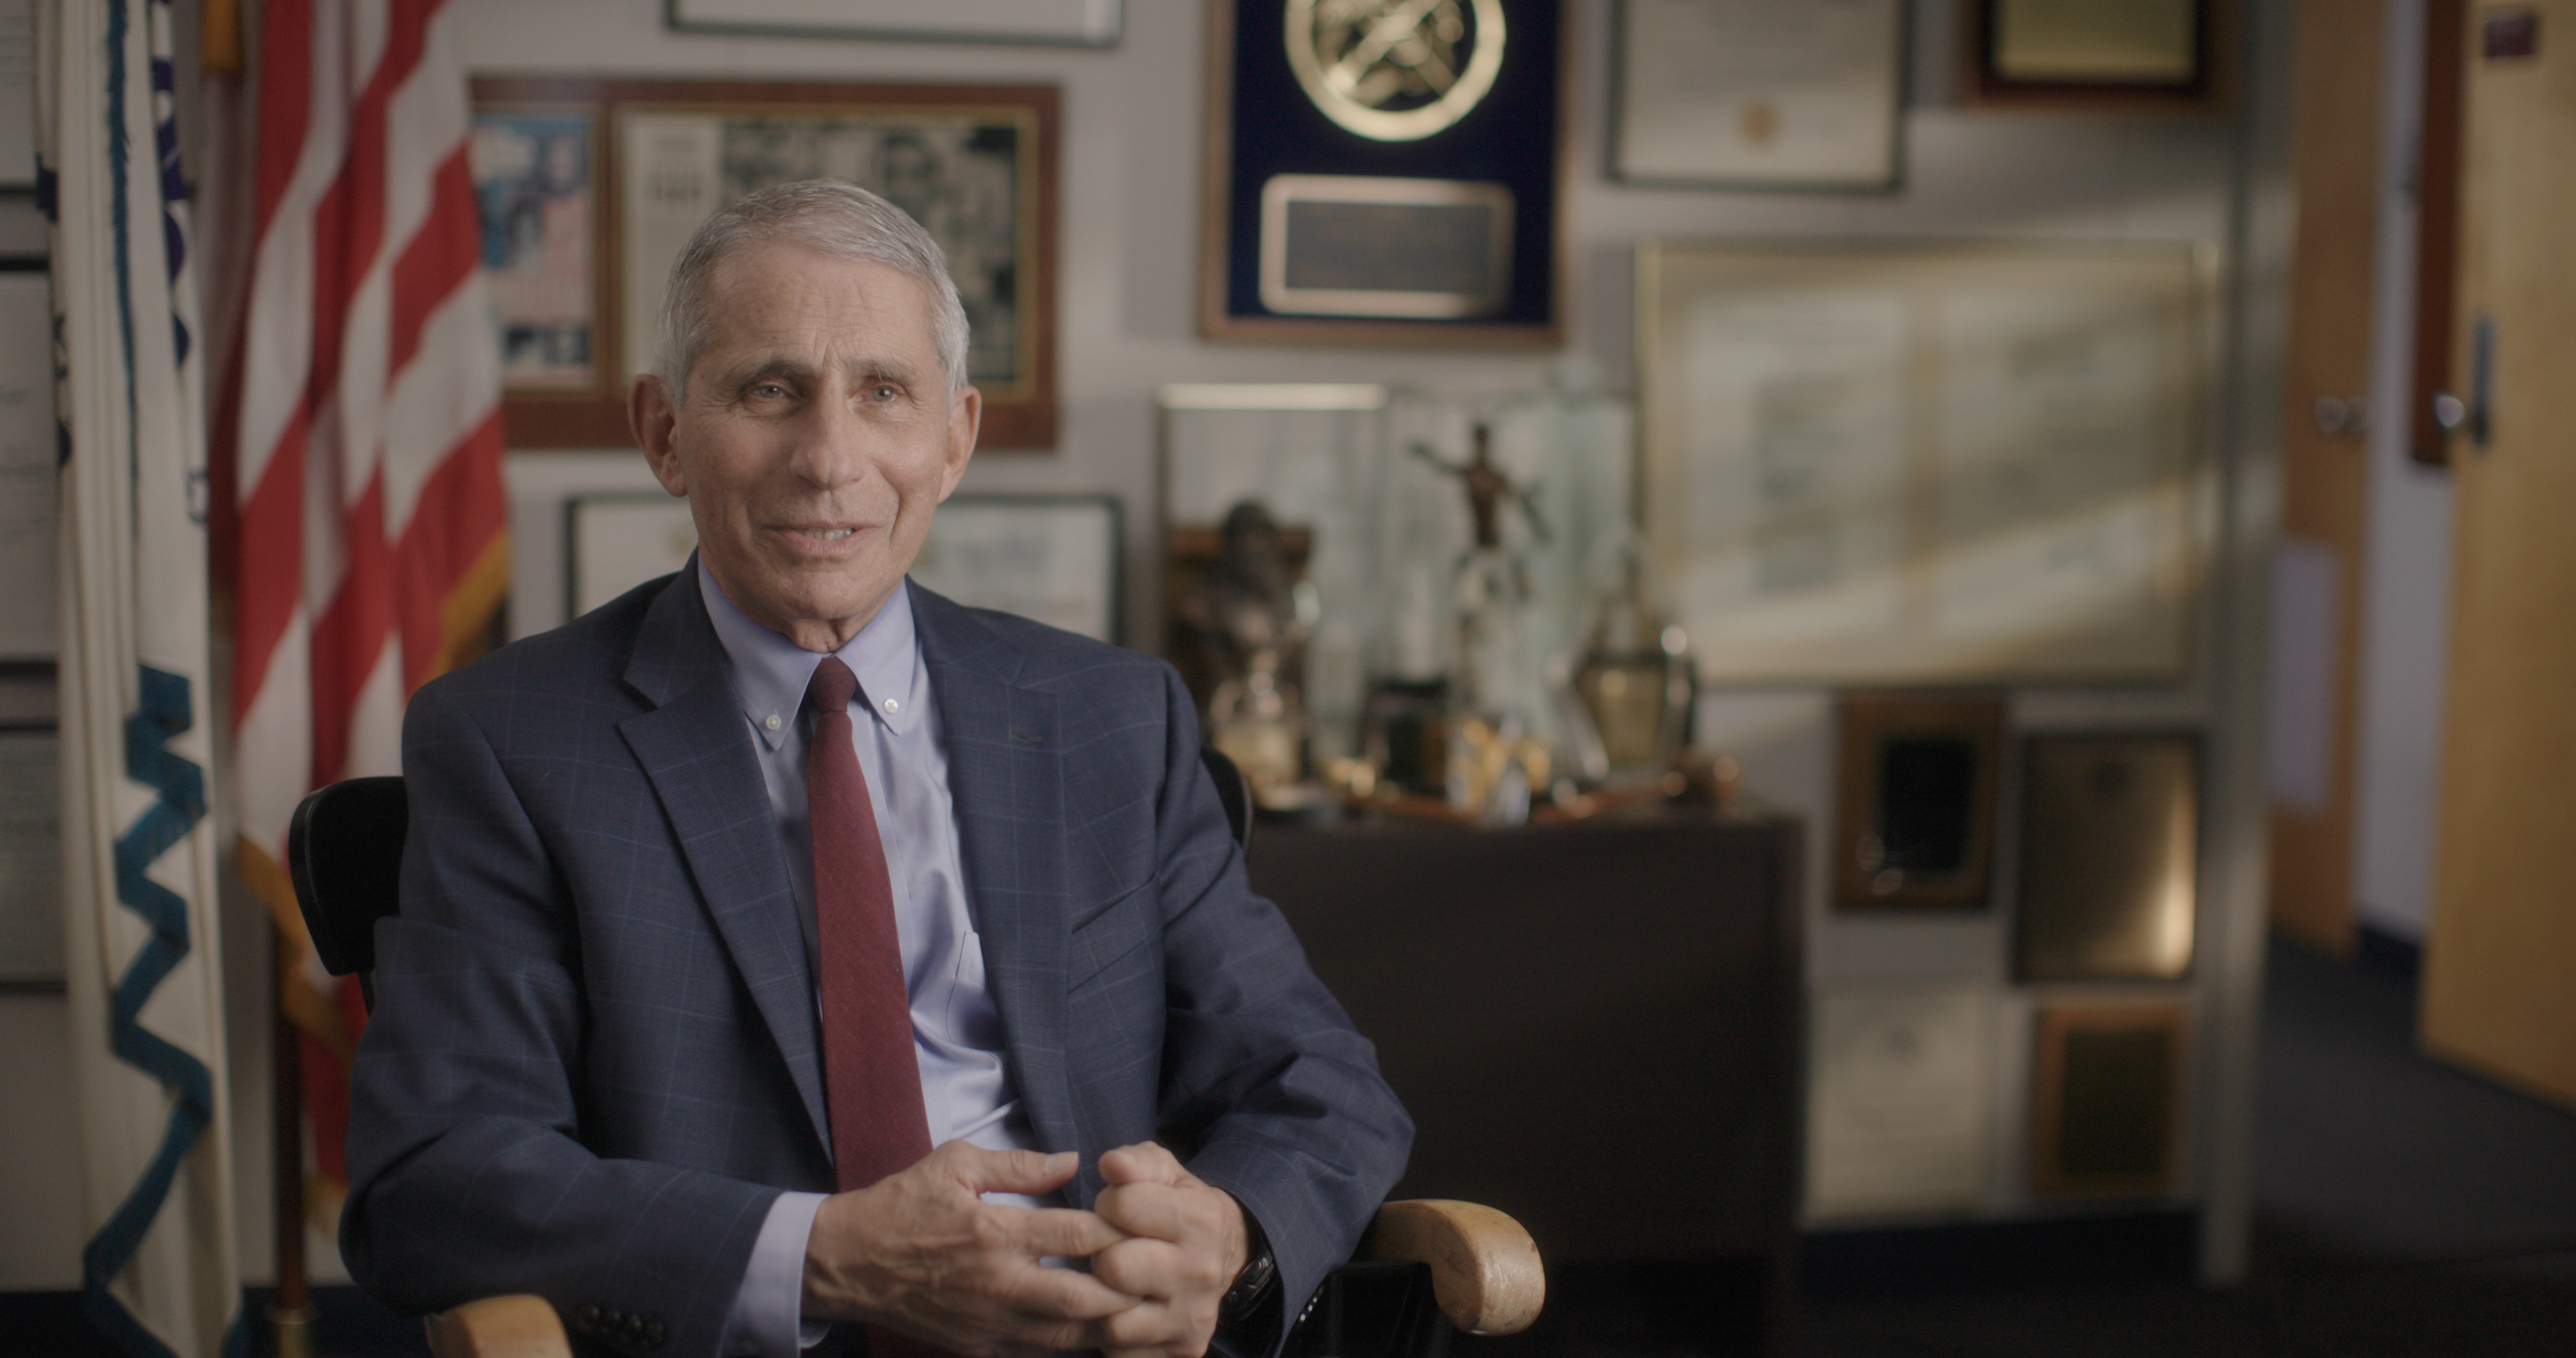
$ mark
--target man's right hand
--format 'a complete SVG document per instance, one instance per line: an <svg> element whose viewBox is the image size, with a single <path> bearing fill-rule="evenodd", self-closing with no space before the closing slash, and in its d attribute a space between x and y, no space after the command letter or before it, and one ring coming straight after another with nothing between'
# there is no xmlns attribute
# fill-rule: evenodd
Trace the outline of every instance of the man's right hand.
<svg viewBox="0 0 2576 1358"><path fill-rule="evenodd" d="M1076 1154L987 1150L952 1140L906 1169L864 1189L832 1195L819 1206L809 1238L804 1267L804 1314L811 1319L851 1320L897 1329L967 1358L1017 1358L1104 1344L1100 1321L1136 1303L1082 1271L1044 1266L1047 1257L1088 1257L1126 1237L1090 1211L1027 1208L986 1203L982 1192L1047 1193L1069 1181L1079 1166Z"/></svg>

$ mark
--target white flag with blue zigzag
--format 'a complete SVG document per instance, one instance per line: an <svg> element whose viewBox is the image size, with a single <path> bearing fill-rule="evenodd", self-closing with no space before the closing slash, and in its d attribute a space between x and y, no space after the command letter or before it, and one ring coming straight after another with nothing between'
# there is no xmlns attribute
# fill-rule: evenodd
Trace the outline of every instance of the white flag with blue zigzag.
<svg viewBox="0 0 2576 1358"><path fill-rule="evenodd" d="M134 1358L213 1358L246 1350L233 1238L209 761L205 437L190 235L175 131L169 0L38 0L37 19L39 198L50 219L62 513L60 697L67 969L85 1177L84 1307L91 1321Z"/></svg>

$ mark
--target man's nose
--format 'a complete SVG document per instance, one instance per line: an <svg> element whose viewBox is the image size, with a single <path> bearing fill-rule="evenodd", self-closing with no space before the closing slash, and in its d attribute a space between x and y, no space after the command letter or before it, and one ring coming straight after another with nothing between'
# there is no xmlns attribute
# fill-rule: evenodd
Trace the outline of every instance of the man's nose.
<svg viewBox="0 0 2576 1358"><path fill-rule="evenodd" d="M871 431L854 407L855 398L835 391L810 405L799 425L792 463L799 475L822 488L831 489L867 478L875 464L870 452Z"/></svg>

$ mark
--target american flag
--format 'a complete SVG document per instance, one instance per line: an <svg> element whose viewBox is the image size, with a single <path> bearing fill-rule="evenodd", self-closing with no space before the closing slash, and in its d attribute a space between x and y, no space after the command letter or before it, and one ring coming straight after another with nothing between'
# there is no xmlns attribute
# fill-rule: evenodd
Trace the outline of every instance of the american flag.
<svg viewBox="0 0 2576 1358"><path fill-rule="evenodd" d="M260 23L254 170L257 231L239 349L237 398L218 416L218 445L229 444L235 575L234 756L242 873L269 903L287 937L304 938L283 864L295 804L310 789L347 777L398 772L400 713L409 694L478 641L508 585L498 363L478 257L478 216L468 160L470 114L451 10L444 0L269 0ZM282 1002L309 1036L305 1075L321 1174L340 1184L346 1060L360 1014L320 970L306 948L306 965L281 980Z"/></svg>

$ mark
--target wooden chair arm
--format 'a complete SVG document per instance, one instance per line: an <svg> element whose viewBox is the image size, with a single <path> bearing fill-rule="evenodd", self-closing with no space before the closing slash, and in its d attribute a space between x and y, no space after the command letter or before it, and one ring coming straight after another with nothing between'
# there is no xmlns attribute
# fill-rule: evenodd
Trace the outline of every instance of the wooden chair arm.
<svg viewBox="0 0 2576 1358"><path fill-rule="evenodd" d="M1382 1204L1360 1246L1358 1258L1416 1262L1429 1265L1438 1306L1456 1329L1478 1335L1510 1335L1525 1328L1539 1315L1545 1296L1544 1271L1534 1242L1525 1229L1506 1213L1478 1204L1449 1200L1399 1200Z"/></svg>
<svg viewBox="0 0 2576 1358"><path fill-rule="evenodd" d="M572 1358L567 1334L553 1306L543 1298L529 1293L486 1297L425 1318L431 1351L438 1358Z"/></svg>
<svg viewBox="0 0 2576 1358"><path fill-rule="evenodd" d="M1403 1200L1382 1204L1360 1246L1359 1258L1421 1263L1429 1266L1438 1305L1453 1327L1478 1335L1509 1335L1524 1329L1536 1318L1544 1302L1544 1273L1537 1250L1529 1234L1507 1214L1478 1204L1447 1200ZM530 1293L484 1298L429 1317L425 1323L435 1358L571 1358L567 1334L551 1303Z"/></svg>

